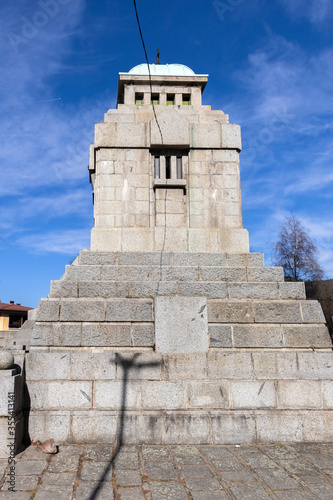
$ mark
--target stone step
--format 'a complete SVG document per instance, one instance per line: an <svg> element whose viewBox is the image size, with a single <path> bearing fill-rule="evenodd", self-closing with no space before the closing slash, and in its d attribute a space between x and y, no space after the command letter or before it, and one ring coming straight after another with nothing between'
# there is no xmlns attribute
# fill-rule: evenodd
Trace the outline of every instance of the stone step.
<svg viewBox="0 0 333 500"><path fill-rule="evenodd" d="M211 351L206 357L187 357L187 362L193 366L184 374L185 360L166 359L153 353L140 354L138 362L133 361L133 355L126 353L94 352L81 352L27 352L27 380L29 384L29 394L35 410L75 410L92 408L116 410L121 408L124 381L126 376L126 409L148 410L198 409L202 408L219 409L262 409L266 408L287 409L301 409L308 408L333 410L332 390L333 376L331 368L333 354L324 352L312 353L267 353ZM123 362L128 362L125 376Z"/></svg>
<svg viewBox="0 0 333 500"><path fill-rule="evenodd" d="M295 381L306 380L333 381L332 361L333 357L332 352L322 351L288 352L280 350L275 352L252 350L242 351L212 350L207 354L188 354L183 356L161 355L150 350L136 349L137 358L133 362L133 352L120 349L115 352L109 350L99 349L95 351L82 349L78 350L60 349L61 350L47 352L40 350L31 351L26 354L26 372L27 380L40 381L53 380L64 381L70 379L74 381L124 380L124 361L129 361L127 380L158 381L187 380L241 380L245 381L266 380L291 380ZM329 399L333 402L331 394Z"/></svg>
<svg viewBox="0 0 333 500"><path fill-rule="evenodd" d="M221 324L209 324L210 348L233 348L237 349L242 348L275 349L284 348L292 349L313 348L317 348L332 349L332 344L325 325L311 324L286 324L280 325L264 324L235 324L231 325Z"/></svg>
<svg viewBox="0 0 333 500"><path fill-rule="evenodd" d="M242 380L204 381L200 380L176 381L129 380L126 385L126 410L156 410L161 409L170 410L181 409L185 410L192 409L208 408L212 410L221 408L233 410L244 409L262 409L273 408L279 410L311 408L333 410L333 400L331 396L332 380L322 381L288 380ZM92 408L113 410L121 408L123 388L122 380L100 380L81 380L58 380L30 381L29 386L30 396L34 402L34 410L78 410L82 408Z"/></svg>
<svg viewBox="0 0 333 500"><path fill-rule="evenodd" d="M59 280L61 281L52 281L49 297L57 298L76 297L93 297L110 298L114 297L149 298L160 295L166 295L201 296L209 298L236 299L282 300L301 299L305 300L305 290L304 283L280 282L256 282L251 283L245 282L197 281L82 281Z"/></svg>
<svg viewBox="0 0 333 500"><path fill-rule="evenodd" d="M84 250L79 253L78 259L72 264L77 265L150 265L158 266L162 265L171 266L203 266L236 267L260 267L264 266L264 253L242 253L238 254L230 253L201 253L179 252L92 252L88 250Z"/></svg>
<svg viewBox="0 0 333 500"><path fill-rule="evenodd" d="M162 266L128 265L124 266L118 265L72 265L67 266L63 280L82 281L119 281L123 282L130 281L151 281L155 282L164 281L211 281L234 282L284 282L284 277L283 268L277 267L234 267L230 268L226 267L206 266Z"/></svg>
<svg viewBox="0 0 333 500"><path fill-rule="evenodd" d="M39 304L37 316L37 321L54 322L60 321L67 322L150 322L154 321L153 299L133 298L112 298L104 299L100 298L52 298L42 299ZM208 323L275 323L279 324L326 323L320 304L316 301L300 300L240 300L207 299Z"/></svg>
<svg viewBox="0 0 333 500"><path fill-rule="evenodd" d="M278 301L255 301L245 300L241 301L231 300L207 300L208 323L271 323L284 324L321 323L325 324L325 319L319 302L306 300L300 301L295 300L291 301L282 300Z"/></svg>
<svg viewBox="0 0 333 500"><path fill-rule="evenodd" d="M104 322L100 323L94 322L73 323L69 322L56 322L52 323L44 322L39 322L35 326L31 343L34 346L53 346L82 347L153 347L155 342L154 323L134 323L126 322L120 323Z"/></svg>
<svg viewBox="0 0 333 500"><path fill-rule="evenodd" d="M124 445L191 445L191 454L195 443L211 445L246 445L256 443L264 444L285 442L328 443L333 442L333 413L331 409L327 410L302 408L285 410L268 408L254 409L229 410L220 409L201 408L181 410L126 410L123 414L124 426L123 435ZM31 408L29 415L29 433L32 440L46 441L50 435L50 420L57 422L52 429L52 435L57 442L103 444L116 442L119 437L118 424L119 416L115 410L89 409L41 411ZM250 483L242 488L250 491L248 498L262 498L261 491L254 486L250 490ZM279 498L306 498L302 493L300 497L288 492L286 496ZM210 492L195 498L214 498ZM237 498L246 498L239 487L240 493ZM34 387L34 394L38 395L38 388ZM282 446L276 445L279 454ZM207 402L206 396L201 399ZM78 387L71 388L74 392ZM321 498L331 498L327 495ZM180 498L178 495L170 498ZM305 491L297 489L292 491ZM320 498L312 496L308 498ZM305 465L309 471L309 466Z"/></svg>
<svg viewBox="0 0 333 500"><path fill-rule="evenodd" d="M216 324L209 324L210 348L231 349L242 349L246 348L259 349L302 349L306 348L331 349L332 344L325 325L311 324L285 324L281 325L275 324ZM155 343L154 323L132 323L100 322L69 323L56 322L52 323L40 322L35 325L32 341L32 346L103 347L153 347Z"/></svg>

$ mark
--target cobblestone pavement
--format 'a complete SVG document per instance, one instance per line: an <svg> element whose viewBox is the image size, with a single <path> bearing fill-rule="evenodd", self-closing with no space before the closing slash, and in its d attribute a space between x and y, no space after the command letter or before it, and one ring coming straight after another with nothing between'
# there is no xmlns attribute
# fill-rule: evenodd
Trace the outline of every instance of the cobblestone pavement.
<svg viewBox="0 0 333 500"><path fill-rule="evenodd" d="M309 500L314 499L333 500L333 444L275 444L277 445L225 446L123 446L112 464L114 447L101 445L61 445L57 455L45 455L38 446L31 446L15 458L15 493L8 491L9 469L6 460L0 461L2 477L0 499L35 500L99 500L103 499L126 500L260 500L270 499L283 500Z"/></svg>

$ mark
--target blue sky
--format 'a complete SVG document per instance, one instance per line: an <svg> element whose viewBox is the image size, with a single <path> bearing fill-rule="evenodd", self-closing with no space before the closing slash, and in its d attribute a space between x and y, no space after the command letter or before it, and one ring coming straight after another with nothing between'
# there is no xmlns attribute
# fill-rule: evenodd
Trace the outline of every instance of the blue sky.
<svg viewBox="0 0 333 500"><path fill-rule="evenodd" d="M92 200L87 168L89 146L93 141L94 124L103 120L104 112L115 107L118 72L125 72L145 61L131 0L19 0L3 3L0 9L1 62L0 83L0 132L2 139L0 154L1 175L0 192L0 301L7 302L12 299L35 308L40 298L48 294L51 279L60 279L66 265L76 256L79 250L89 246L93 217ZM332 40L333 2L329 0L281 0L165 1L136 0L150 61L155 63L156 47L161 49L161 63L184 63L198 73L208 73L210 77L204 95L204 103L229 114L231 122L242 126L243 151L241 155L241 170L244 226L249 230L252 251L265 251L267 265L270 261L268 242L275 240L284 216L292 212L309 228L319 247L321 264L328 278L333 278L333 221L332 214L333 184L333 47Z"/></svg>

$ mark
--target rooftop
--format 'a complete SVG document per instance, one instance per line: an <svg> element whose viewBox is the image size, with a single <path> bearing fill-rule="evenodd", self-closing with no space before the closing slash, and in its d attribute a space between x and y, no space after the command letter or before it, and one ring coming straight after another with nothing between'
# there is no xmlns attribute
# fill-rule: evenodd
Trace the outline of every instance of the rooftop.
<svg viewBox="0 0 333 500"><path fill-rule="evenodd" d="M11 301L10 304L0 302L0 310L1 312L6 311L25 312L30 310L33 308L23 306L19 303L15 304L14 301Z"/></svg>
<svg viewBox="0 0 333 500"><path fill-rule="evenodd" d="M149 64L151 75L164 76L194 76L195 74L193 70L187 66L180 64L167 64L163 65ZM130 74L139 75L149 75L148 69L148 65L145 63L136 66L132 68L129 72Z"/></svg>

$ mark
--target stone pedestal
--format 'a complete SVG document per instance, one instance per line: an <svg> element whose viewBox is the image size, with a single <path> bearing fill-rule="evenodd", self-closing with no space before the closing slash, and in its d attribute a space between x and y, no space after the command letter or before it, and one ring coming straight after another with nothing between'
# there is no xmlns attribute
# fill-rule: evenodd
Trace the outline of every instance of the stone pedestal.
<svg viewBox="0 0 333 500"><path fill-rule="evenodd" d="M49 297L40 302L27 361L27 383L32 404L29 421L30 437L42 440L51 436L60 441L73 442L112 442L119 434L120 416L123 412L125 441L129 443L238 443L286 441L317 441L332 440L333 377L332 364L332 346L318 302L305 300L304 283L284 283L282 269L264 267L262 254L240 254L169 252L103 253L83 251L60 280L52 283ZM318 424L314 432L313 421Z"/></svg>

